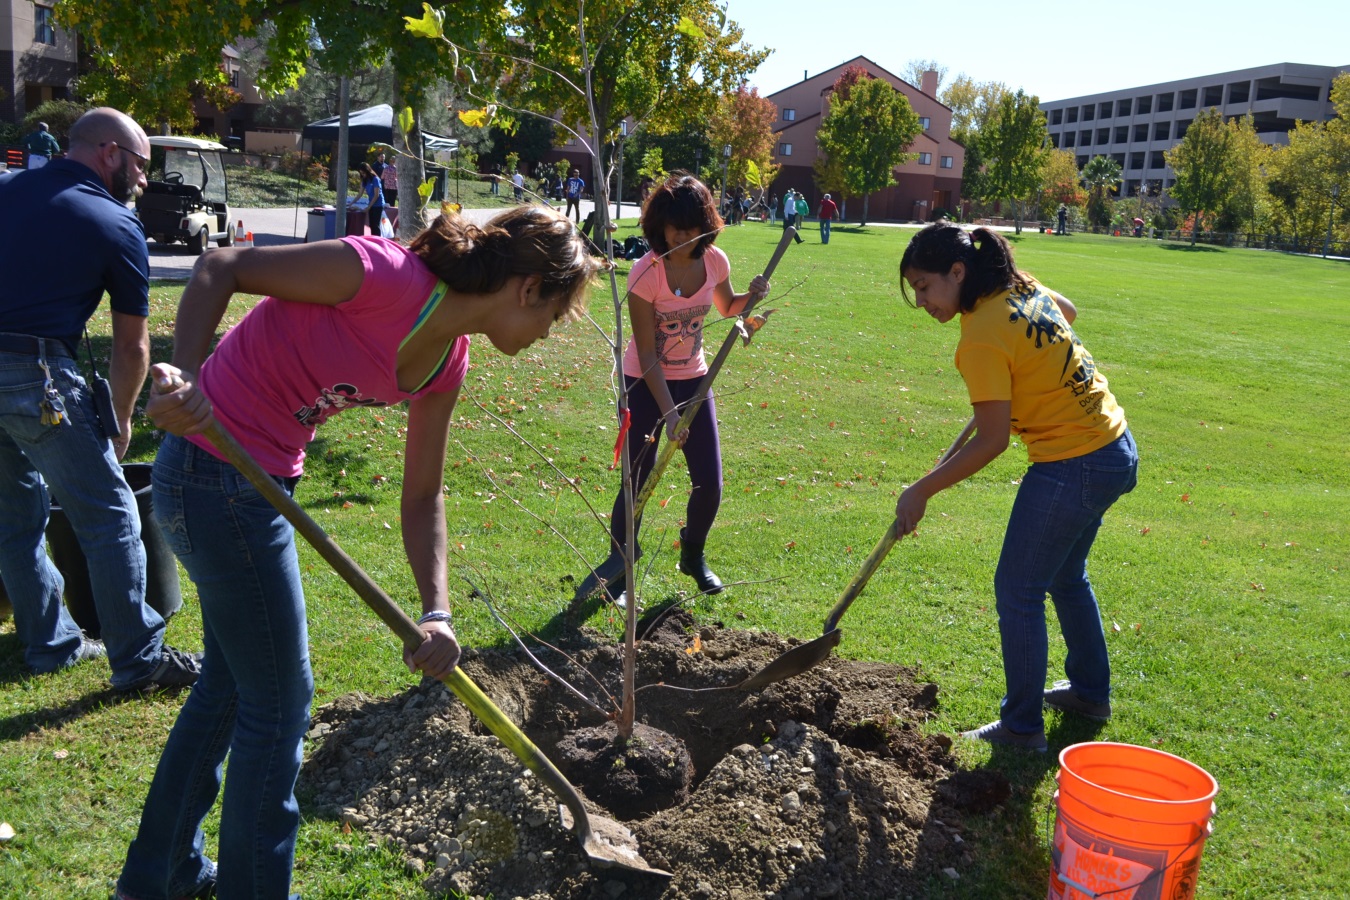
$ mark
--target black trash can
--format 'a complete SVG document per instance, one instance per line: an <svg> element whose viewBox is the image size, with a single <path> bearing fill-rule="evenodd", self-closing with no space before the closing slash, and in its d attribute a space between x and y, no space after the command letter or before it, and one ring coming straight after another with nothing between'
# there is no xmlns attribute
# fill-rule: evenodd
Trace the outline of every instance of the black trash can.
<svg viewBox="0 0 1350 900"><path fill-rule="evenodd" d="M151 479L152 465L148 463L124 463L122 467L127 480L134 493L141 522L141 538L146 554L146 602L167 620L180 609L182 601L176 560L153 519ZM86 560L73 529L57 498L53 496L46 536L49 552L65 582L64 599L71 616L87 635L97 638L102 632L94 602Z"/></svg>

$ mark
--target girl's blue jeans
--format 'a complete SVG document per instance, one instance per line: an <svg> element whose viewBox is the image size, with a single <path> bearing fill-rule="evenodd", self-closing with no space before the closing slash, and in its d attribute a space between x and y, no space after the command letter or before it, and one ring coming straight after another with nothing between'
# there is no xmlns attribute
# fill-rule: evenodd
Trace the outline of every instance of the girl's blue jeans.
<svg viewBox="0 0 1350 900"><path fill-rule="evenodd" d="M160 448L154 469L153 494L156 521L197 588L202 609L205 653L200 674L171 732L155 772L136 837L131 846L117 887L137 900L158 900L190 895L214 877L220 897L287 898L300 815L294 792L313 693L303 596L292 528L236 469L179 437L169 436ZM217 866L205 855L202 823L221 788L223 763L228 753L229 771L224 783ZM277 479L293 493L294 479Z"/></svg>
<svg viewBox="0 0 1350 900"><path fill-rule="evenodd" d="M1129 429L1117 440L1087 455L1066 460L1032 464L1025 474L1013 506L995 576L995 587L1006 687L1000 714L1004 726L1019 734L1043 731L1042 701L1048 663L1045 600L1047 593L1053 601L1067 649L1065 671L1074 692L1089 702L1108 702L1110 695L1110 668L1100 611L1086 569L1086 561L1107 509L1137 484L1138 452Z"/></svg>

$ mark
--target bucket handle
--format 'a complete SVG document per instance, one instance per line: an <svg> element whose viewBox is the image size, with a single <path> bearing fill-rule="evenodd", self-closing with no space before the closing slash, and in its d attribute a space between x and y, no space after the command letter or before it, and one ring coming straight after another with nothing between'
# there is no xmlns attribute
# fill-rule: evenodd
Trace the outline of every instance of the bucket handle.
<svg viewBox="0 0 1350 900"><path fill-rule="evenodd" d="M1197 836L1177 854L1175 859L1158 869L1153 870L1139 882L1100 892L1096 892L1062 875L1053 867L1054 855L1054 825L1055 815L1047 812L1049 829L1047 835L1047 848L1051 856L1053 875L1065 884L1093 900L1126 891L1135 890L1149 884L1153 879L1161 877L1177 862L1181 860L1196 844L1208 837L1209 827L1200 828Z"/></svg>

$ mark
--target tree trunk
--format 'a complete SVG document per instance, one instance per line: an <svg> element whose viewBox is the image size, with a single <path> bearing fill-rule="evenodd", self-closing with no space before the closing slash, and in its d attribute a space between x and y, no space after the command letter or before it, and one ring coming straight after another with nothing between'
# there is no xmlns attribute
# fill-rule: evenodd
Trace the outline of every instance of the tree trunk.
<svg viewBox="0 0 1350 900"><path fill-rule="evenodd" d="M864 206L861 220L859 224L864 227L867 223L869 211L870 194L864 194L863 201L864 199Z"/></svg>
<svg viewBox="0 0 1350 900"><path fill-rule="evenodd" d="M1194 247L1197 241L1198 230L1200 222L1200 211L1195 209L1193 216L1192 238L1191 245Z"/></svg>

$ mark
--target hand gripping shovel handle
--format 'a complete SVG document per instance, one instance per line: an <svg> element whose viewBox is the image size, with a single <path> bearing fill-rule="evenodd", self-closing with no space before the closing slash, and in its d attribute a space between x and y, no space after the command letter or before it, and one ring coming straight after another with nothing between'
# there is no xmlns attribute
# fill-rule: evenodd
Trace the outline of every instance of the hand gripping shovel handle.
<svg viewBox="0 0 1350 900"><path fill-rule="evenodd" d="M204 433L211 442L296 529L394 632L408 649L417 649L425 638L417 625L252 458L242 446L213 418ZM554 765L459 667L441 680L507 748L552 789L571 813L583 848L594 862L618 865L643 871L653 871L643 863L639 865L612 857L611 848L599 846L592 832L589 816L578 793Z"/></svg>
<svg viewBox="0 0 1350 900"><path fill-rule="evenodd" d="M715 378L739 336L738 331L733 328L728 334L717 354L694 392L694 399L686 406L677 426L677 431L687 429L702 405ZM678 448L673 442L667 441L634 502L634 521L638 520L646 503L654 492L664 471ZM763 277L770 278L797 233L795 227L789 226L784 229L783 235L763 273ZM739 315L746 316L752 311L759 299L751 297Z"/></svg>

